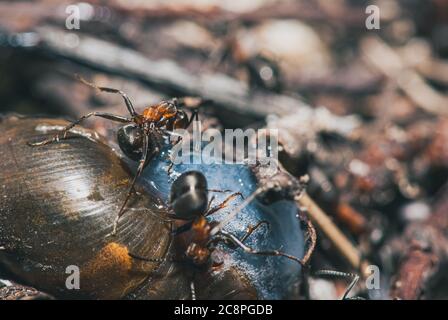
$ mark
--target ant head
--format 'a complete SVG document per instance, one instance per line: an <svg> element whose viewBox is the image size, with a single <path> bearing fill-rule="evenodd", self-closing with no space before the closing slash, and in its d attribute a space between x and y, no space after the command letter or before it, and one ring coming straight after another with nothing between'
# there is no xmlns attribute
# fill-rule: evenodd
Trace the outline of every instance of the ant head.
<svg viewBox="0 0 448 320"><path fill-rule="evenodd" d="M174 129L183 129L187 128L189 124L189 120L187 114L182 110L178 110L176 116L173 126Z"/></svg>
<svg viewBox="0 0 448 320"><path fill-rule="evenodd" d="M195 171L188 171L180 175L172 184L170 198L170 203L176 215L180 218L189 220L205 214L207 209L208 203L207 181L205 177L201 172Z"/></svg>
<svg viewBox="0 0 448 320"><path fill-rule="evenodd" d="M144 134L143 130L138 126L134 124L130 124L123 126L118 130L117 134L117 138L119 146L123 153L131 159L137 161L141 159L142 153L143 142L144 138L143 139Z"/></svg>

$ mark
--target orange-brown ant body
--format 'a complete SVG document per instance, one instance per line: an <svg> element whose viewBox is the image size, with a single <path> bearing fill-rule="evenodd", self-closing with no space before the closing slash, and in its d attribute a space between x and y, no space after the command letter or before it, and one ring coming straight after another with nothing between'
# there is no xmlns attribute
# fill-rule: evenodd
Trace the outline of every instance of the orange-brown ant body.
<svg viewBox="0 0 448 320"><path fill-rule="evenodd" d="M165 100L144 109L140 115L136 112L132 103L128 96L121 90L105 87L100 87L88 82L82 78L78 77L81 81L87 85L104 92L120 94L124 100L130 116L124 116L101 112L92 112L85 115L63 128L60 133L49 139L40 142L28 143L32 146L40 146L49 144L66 138L69 131L84 120L90 117L95 116L124 124L117 132L117 138L120 148L126 156L139 163L136 173L130 185L129 190L113 224L113 229L111 235L116 234L118 221L124 212L131 195L137 179L151 159L155 157L162 149L162 141L164 137L170 137L174 135L173 129L184 129L188 128L194 119L197 119L197 110L199 106L203 101L199 98L187 97L180 99L174 98L169 100ZM188 107L192 109L192 114L190 119L182 107Z"/></svg>

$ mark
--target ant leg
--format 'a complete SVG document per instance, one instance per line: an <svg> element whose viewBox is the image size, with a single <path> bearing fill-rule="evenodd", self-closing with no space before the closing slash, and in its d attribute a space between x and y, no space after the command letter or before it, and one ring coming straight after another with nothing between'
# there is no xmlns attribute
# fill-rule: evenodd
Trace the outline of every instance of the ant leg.
<svg viewBox="0 0 448 320"><path fill-rule="evenodd" d="M167 261L167 259L151 258L142 257L138 255L134 254L130 252L128 252L128 255L132 258L134 259L143 261L148 262L161 263Z"/></svg>
<svg viewBox="0 0 448 320"><path fill-rule="evenodd" d="M278 250L262 251L257 251L241 242L236 236L223 230L220 230L217 235L222 236L222 240L228 242L229 242L237 247L240 247L245 252L251 254L269 256L281 256L289 259L294 261L298 263L302 266L304 266L304 263L298 258L292 255L283 252Z"/></svg>
<svg viewBox="0 0 448 320"><path fill-rule="evenodd" d="M192 300L196 300L196 292L195 288L194 281L191 281L190 286L191 292L191 296Z"/></svg>
<svg viewBox="0 0 448 320"><path fill-rule="evenodd" d="M212 203L215 197L214 196L209 200L207 208L207 212L205 216L207 216L214 213L219 210L225 207L230 200L238 195L242 197L241 193L237 192L229 196L224 202L217 206L212 209L210 209ZM191 229L191 227L193 223L193 221L189 221L189 222L173 230L172 233L174 235L178 235ZM258 228L258 227L259 226L255 227Z"/></svg>
<svg viewBox="0 0 448 320"><path fill-rule="evenodd" d="M116 93L121 95L125 102L127 108L131 116L134 118L138 115L135 110L133 105L126 93L120 90L112 88L106 87L102 87L98 86L93 83L89 82L80 76L76 74L76 78L86 85L98 90L109 93Z"/></svg>
<svg viewBox="0 0 448 320"><path fill-rule="evenodd" d="M210 210L211 206L211 205L213 202L215 198L215 196L212 196L209 201L208 203L206 212L208 212Z"/></svg>
<svg viewBox="0 0 448 320"><path fill-rule="evenodd" d="M139 165L129 188L129 190L120 210L114 221L113 226L113 230L111 234L109 235L115 235L117 230L118 221L123 214L127 203L131 196L136 182L138 177L140 176L147 162L148 156L149 141L149 137L146 135L144 135L144 140L142 153L142 157L139 162ZM152 153L151 157L158 152L158 147L156 147Z"/></svg>
<svg viewBox="0 0 448 320"><path fill-rule="evenodd" d="M131 252L128 252L128 256L134 259L146 262L155 263L172 262L180 263L185 262L185 260L177 259L169 259L165 257L166 258L148 258L137 255Z"/></svg>
<svg viewBox="0 0 448 320"><path fill-rule="evenodd" d="M205 215L206 217L211 215L224 208L228 205L228 203L238 196L240 196L243 200L244 198L241 192L235 192L229 196L220 204L214 207L207 211L207 212Z"/></svg>
<svg viewBox="0 0 448 320"><path fill-rule="evenodd" d="M199 121L199 113L198 108L196 108L192 110L192 114L186 126L186 128L189 128L192 123L194 120Z"/></svg>
<svg viewBox="0 0 448 320"><path fill-rule="evenodd" d="M172 161L170 161L170 163L167 169L167 174L170 175L173 167L174 166L174 162Z"/></svg>
<svg viewBox="0 0 448 320"><path fill-rule="evenodd" d="M359 276L355 274L331 270L319 270L313 275L318 276L329 276L347 278L351 278L352 280L349 285L348 285L344 294L342 298L342 300L347 300L353 298L347 298L348 295L353 288L357 283L359 279ZM363 299L358 297L354 299Z"/></svg>
<svg viewBox="0 0 448 320"><path fill-rule="evenodd" d="M316 231L310 219L307 219L306 224L307 222L308 240L307 238L309 244L308 244L306 252L302 260L304 264L307 264L311 257L314 251L317 241L317 236Z"/></svg>
<svg viewBox="0 0 448 320"><path fill-rule="evenodd" d="M167 136L170 138L170 142L172 141L171 138L176 137L177 137L177 140L172 144L171 149L172 150L176 145L182 141L182 139L183 135L174 132L166 129L163 129L158 132L163 136ZM171 171L174 165L174 159L176 158L172 158L170 155L167 159L171 162L170 163L167 170L167 174L170 175L171 173Z"/></svg>
<svg viewBox="0 0 448 320"><path fill-rule="evenodd" d="M193 221L188 221L190 222L186 223L179 227L171 231L171 234L175 236L176 236L182 233L186 232L190 230L193 224Z"/></svg>
<svg viewBox="0 0 448 320"><path fill-rule="evenodd" d="M92 112L83 116L77 120L71 123L61 130L62 131L49 139L44 140L40 142L36 142L34 143L28 142L28 145L33 146L40 146L49 144L60 140L60 134L63 134L62 139L66 139L68 131L80 123L84 120L92 116L95 116L122 123L129 123L133 121L128 118L108 113L98 112Z"/></svg>
<svg viewBox="0 0 448 320"><path fill-rule="evenodd" d="M171 137L176 136L178 137L176 141L174 143L171 148L172 149L182 141L183 137L184 136L175 133L171 131L165 130L165 134L169 135ZM184 129L187 129L192 123L194 119L199 120L198 115L198 108L194 108L196 109L193 109L192 114L186 125ZM170 163L167 170L169 176L174 165L174 161L170 157ZM174 101L177 105L177 99L175 98L171 100Z"/></svg>
<svg viewBox="0 0 448 320"><path fill-rule="evenodd" d="M240 240L243 244L245 240L254 232L264 224L268 227L270 225L268 221L264 220L261 221L260 221L254 226L249 226L247 231L245 235L240 239Z"/></svg>
<svg viewBox="0 0 448 320"><path fill-rule="evenodd" d="M222 193L226 193L232 191L227 189L225 190L211 189L207 189L207 191L211 192Z"/></svg>
<svg viewBox="0 0 448 320"><path fill-rule="evenodd" d="M174 131L165 130L161 130L162 134L164 134L170 137L176 137L180 139L182 138L182 135L178 133L172 132Z"/></svg>

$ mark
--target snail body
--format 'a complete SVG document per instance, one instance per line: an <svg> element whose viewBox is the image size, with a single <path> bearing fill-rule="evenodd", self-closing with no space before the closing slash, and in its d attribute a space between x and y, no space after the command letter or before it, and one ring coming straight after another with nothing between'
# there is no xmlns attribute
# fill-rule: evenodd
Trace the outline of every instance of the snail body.
<svg viewBox="0 0 448 320"><path fill-rule="evenodd" d="M299 258L304 257L306 244L305 237L306 228L299 217L299 212L296 204L285 197L279 197L267 204L256 199L240 211L235 218L229 221L222 229L241 237L247 232L248 228L256 226L259 222L264 221L269 222L251 235L247 240L247 244L256 250L280 250ZM169 204L169 193L174 181L180 176L191 170L200 171L206 178L209 188L221 190L240 191L246 199L260 186L260 181L249 166L243 164L225 163L219 158L193 152L184 159L203 159L189 163L176 163L170 172L166 169L170 166L168 150L164 150L149 164L142 176L142 185ZM232 266L239 269L256 289L259 298L266 299L289 299L297 297L297 285L301 278L301 267L295 262L282 257L249 255L239 249L231 250L222 246L219 251L224 256L222 269ZM223 220L236 209L240 201L233 201L227 207L208 217L211 222L219 222ZM220 204L230 193L220 192L212 194L215 198L214 204Z"/></svg>

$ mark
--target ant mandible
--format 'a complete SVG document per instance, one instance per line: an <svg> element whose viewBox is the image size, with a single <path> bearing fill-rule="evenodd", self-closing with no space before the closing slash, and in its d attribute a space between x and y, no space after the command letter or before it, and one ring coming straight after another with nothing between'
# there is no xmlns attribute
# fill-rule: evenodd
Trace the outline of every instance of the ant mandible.
<svg viewBox="0 0 448 320"><path fill-rule="evenodd" d="M132 194L134 186L137 180L150 160L156 156L162 149L162 138L167 137L175 136L174 129L185 129L189 127L194 119L198 120L198 108L204 102L200 98L188 97L180 99L174 98L169 100L165 100L145 108L141 114L136 112L130 99L123 91L112 88L98 86L85 80L79 76L76 76L80 81L89 86L103 92L119 94L123 98L130 116L129 117L102 112L91 112L72 122L51 138L40 142L28 143L31 146L41 146L57 142L61 139L66 139L68 131L88 118L94 116L125 124L117 130L117 136L118 143L120 148L126 156L135 161L139 161L139 165L130 185L128 192L113 224L113 230L110 235L116 235L118 222L125 210L126 205ZM189 119L185 111L180 108L189 106L192 110L192 114ZM177 142L180 142L180 136Z"/></svg>
<svg viewBox="0 0 448 320"><path fill-rule="evenodd" d="M171 187L170 198L170 207L174 213L169 214L169 217L174 220L186 221L186 223L173 231L173 234L178 235L185 232L190 232L190 241L185 252L185 257L187 261L191 261L195 266L203 266L209 263L213 265L220 262L213 261L212 254L218 244L222 243L233 249L241 248L245 253L268 256L282 256L294 261L303 266L306 262L294 256L278 250L273 250L259 251L247 246L244 242L253 232L263 225L269 226L268 221L260 221L254 226L249 226L246 234L239 238L235 235L222 229L216 230L217 222L208 222L207 217L226 207L231 200L238 196L242 196L240 192L236 192L227 197L222 203L214 207L211 207L214 197L208 200L208 191L221 192L225 192L229 190L223 190L208 189L206 177L200 171L188 171L180 175L173 183ZM129 253L130 257L148 262L162 262L168 259L154 259L142 257ZM194 284L192 284L192 295L194 298Z"/></svg>

